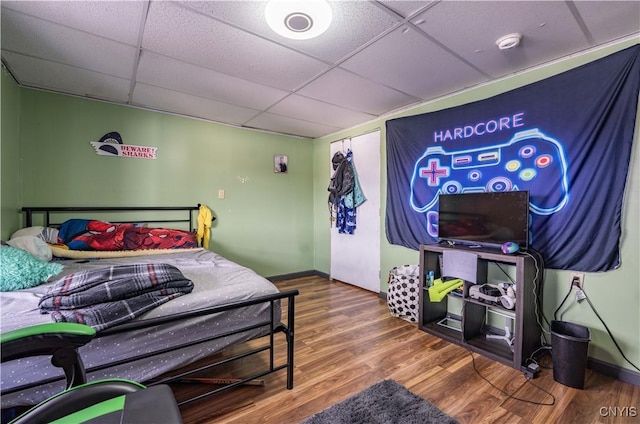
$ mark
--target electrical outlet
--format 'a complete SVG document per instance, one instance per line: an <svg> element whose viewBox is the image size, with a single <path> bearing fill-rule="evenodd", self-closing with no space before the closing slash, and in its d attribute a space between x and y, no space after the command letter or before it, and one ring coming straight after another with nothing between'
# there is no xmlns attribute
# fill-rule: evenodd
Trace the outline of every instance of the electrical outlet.
<svg viewBox="0 0 640 424"><path fill-rule="evenodd" d="M571 272L571 277L572 285L577 287L577 288L582 290L584 287L584 273L575 272Z"/></svg>

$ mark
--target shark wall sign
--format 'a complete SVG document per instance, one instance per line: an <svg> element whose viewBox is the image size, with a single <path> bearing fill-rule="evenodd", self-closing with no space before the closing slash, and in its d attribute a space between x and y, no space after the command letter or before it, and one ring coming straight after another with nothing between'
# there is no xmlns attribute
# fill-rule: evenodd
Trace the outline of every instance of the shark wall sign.
<svg viewBox="0 0 640 424"><path fill-rule="evenodd" d="M157 147L140 146L124 144L120 135L118 132L110 132L101 137L99 141L92 141L90 143L98 155L112 156L145 159L157 159Z"/></svg>

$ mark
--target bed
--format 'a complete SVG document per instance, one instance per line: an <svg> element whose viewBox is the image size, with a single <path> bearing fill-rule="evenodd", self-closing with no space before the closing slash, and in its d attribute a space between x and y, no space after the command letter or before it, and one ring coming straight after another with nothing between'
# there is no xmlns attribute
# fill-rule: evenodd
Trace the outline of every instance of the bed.
<svg viewBox="0 0 640 424"><path fill-rule="evenodd" d="M167 264L178 269L193 285L191 291L164 303L131 320L98 331L96 339L80 349L89 381L101 378L126 378L151 385L169 383L216 367L221 364L259 354L268 356L266 367L195 396L181 401L180 406L282 370L286 372L286 388L293 388L294 307L297 290L280 292L272 283L249 269L200 246L168 251L153 249L126 257L113 253L98 259L92 253L73 259L53 260L63 265L63 270L43 284L30 288L0 293L2 315L0 323L2 333L33 324L52 322L51 316L40 312L38 304L51 286L64 277L87 271L141 264L148 266L163 266ZM190 230L194 228L193 214L200 209L200 205L183 207L95 208L25 207L25 228L38 224L46 228L57 228L71 216L86 218L95 213L102 221L109 213L124 217L124 221L115 219L108 222L144 222L147 227L183 226ZM2 364L2 408L35 404L64 389L65 383L62 371L52 367L44 356ZM265 341L221 361L209 362L202 366L202 360L233 346L256 339ZM198 361L198 368L164 377L170 372ZM276 349L286 349L286 360L281 364L274 360ZM140 213L149 214L154 220L140 218ZM157 218L164 213L169 217Z"/></svg>

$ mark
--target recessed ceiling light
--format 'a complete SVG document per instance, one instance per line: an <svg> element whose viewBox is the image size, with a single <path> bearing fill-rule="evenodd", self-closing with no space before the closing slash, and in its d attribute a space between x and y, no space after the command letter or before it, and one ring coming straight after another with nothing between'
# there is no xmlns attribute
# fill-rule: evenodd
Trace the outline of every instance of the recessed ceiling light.
<svg viewBox="0 0 640 424"><path fill-rule="evenodd" d="M298 1L276 0L270 0L265 7L265 17L268 24L275 32L282 36L293 39L301 40L314 38L323 33L328 29L332 19L332 12L328 3L324 0L304 0Z"/></svg>
<svg viewBox="0 0 640 424"><path fill-rule="evenodd" d="M499 38L496 42L496 44L500 50L506 50L514 48L519 46L523 36L519 33L512 33Z"/></svg>

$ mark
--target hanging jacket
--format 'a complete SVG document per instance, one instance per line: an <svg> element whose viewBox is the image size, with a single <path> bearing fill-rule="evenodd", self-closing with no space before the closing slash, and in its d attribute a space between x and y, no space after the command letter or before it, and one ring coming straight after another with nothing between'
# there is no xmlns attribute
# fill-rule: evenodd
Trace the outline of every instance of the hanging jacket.
<svg viewBox="0 0 640 424"><path fill-rule="evenodd" d="M356 208L366 201L366 198L363 192L359 182L356 169L355 164L353 160L353 153L350 149L346 154L346 159L349 163L352 169L353 176L354 180L353 188L352 192L345 196L345 206L348 208Z"/></svg>
<svg viewBox="0 0 640 424"><path fill-rule="evenodd" d="M209 245L211 224L213 218L211 210L205 205L200 205L199 209L199 213L197 219L198 226L197 231L196 238L199 244L201 243L202 247L208 249Z"/></svg>
<svg viewBox="0 0 640 424"><path fill-rule="evenodd" d="M328 189L329 193L328 203L332 207L336 209L342 196L351 192L354 187L354 178L353 169L350 163L341 152L337 152L332 159L332 165L334 170L334 174L331 178Z"/></svg>

